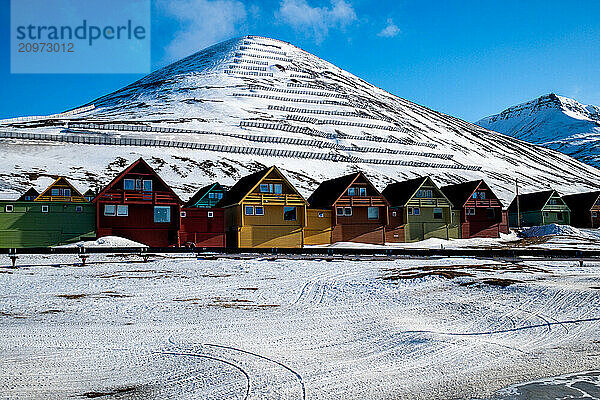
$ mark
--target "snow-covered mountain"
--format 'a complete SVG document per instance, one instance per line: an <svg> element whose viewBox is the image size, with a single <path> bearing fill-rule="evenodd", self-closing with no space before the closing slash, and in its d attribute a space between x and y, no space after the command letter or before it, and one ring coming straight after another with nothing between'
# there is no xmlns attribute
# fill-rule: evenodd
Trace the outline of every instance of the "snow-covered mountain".
<svg viewBox="0 0 600 400"><path fill-rule="evenodd" d="M481 119L476 124L488 129L503 133L522 140L542 145L569 155L596 167L600 167L600 107L592 105L583 105L575 100L553 94L548 94L533 100L507 109L498 114Z"/></svg>
<svg viewBox="0 0 600 400"><path fill-rule="evenodd" d="M595 188L600 179L600 171L558 152L527 143L421 106L386 92L335 66L286 42L257 36L246 36L218 44L165 67L122 89L65 113L0 121L0 191L14 193L31 185L44 186L51 175L68 175L80 189L105 184L128 163L141 156L148 160L185 200L201 186L216 180L229 186L242 176L265 165L277 164L306 197L321 181L360 169L381 189L390 182L429 174L440 185L485 177L507 205L512 198L515 177L519 179L522 192L551 187L566 193Z"/></svg>

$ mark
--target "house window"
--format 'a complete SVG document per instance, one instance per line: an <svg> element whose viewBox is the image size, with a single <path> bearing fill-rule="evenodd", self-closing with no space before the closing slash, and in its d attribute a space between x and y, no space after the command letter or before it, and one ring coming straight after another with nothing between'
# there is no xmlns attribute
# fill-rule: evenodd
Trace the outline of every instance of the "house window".
<svg viewBox="0 0 600 400"><path fill-rule="evenodd" d="M563 214L564 213L560 212L555 213L557 214L557 219L561 221L563 220Z"/></svg>
<svg viewBox="0 0 600 400"><path fill-rule="evenodd" d="M217 193L216 196L218 199L222 199L223 197L223 193Z"/></svg>
<svg viewBox="0 0 600 400"><path fill-rule="evenodd" d="M154 209L154 222L157 223L167 223L171 222L170 217L170 212L171 210L169 206L155 206Z"/></svg>
<svg viewBox="0 0 600 400"><path fill-rule="evenodd" d="M71 189L64 189L64 196L69 197L71 196Z"/></svg>
<svg viewBox="0 0 600 400"><path fill-rule="evenodd" d="M597 217L597 212L595 211L592 212L592 217L595 218Z"/></svg>
<svg viewBox="0 0 600 400"><path fill-rule="evenodd" d="M14 207L12 206L14 205L6 205L5 208L5 212L9 213L12 212L13 212Z"/></svg>
<svg viewBox="0 0 600 400"><path fill-rule="evenodd" d="M495 210L492 208L488 208L487 207L486 212L487 219L494 219L495 217Z"/></svg>
<svg viewBox="0 0 600 400"><path fill-rule="evenodd" d="M432 198L432 190L428 189L421 189L417 192L417 196L415 197L422 198Z"/></svg>
<svg viewBox="0 0 600 400"><path fill-rule="evenodd" d="M260 206L256 206L255 209L255 215L264 215L264 207Z"/></svg>
<svg viewBox="0 0 600 400"><path fill-rule="evenodd" d="M282 184L274 184L274 193L277 194L282 194Z"/></svg>
<svg viewBox="0 0 600 400"><path fill-rule="evenodd" d="M147 192L151 192L152 190L152 180L144 180L143 183L143 191Z"/></svg>
<svg viewBox="0 0 600 400"><path fill-rule="evenodd" d="M397 216L397 212L395 211L393 211L392 214L393 217L396 217Z"/></svg>
<svg viewBox="0 0 600 400"><path fill-rule="evenodd" d="M208 211L207 213L207 217L209 218L213 218L214 216L214 212L212 211Z"/></svg>
<svg viewBox="0 0 600 400"><path fill-rule="evenodd" d="M344 214L344 208L342 207L338 207L337 206L336 211L337 216L343 216Z"/></svg>
<svg viewBox="0 0 600 400"><path fill-rule="evenodd" d="M132 179L124 179L124 190L134 190L134 185L135 181Z"/></svg>
<svg viewBox="0 0 600 400"><path fill-rule="evenodd" d="M352 216L352 208L350 207L345 207L344 210L344 215L347 216Z"/></svg>
<svg viewBox="0 0 600 400"><path fill-rule="evenodd" d="M245 206L245 215L254 215L254 207L252 206Z"/></svg>
<svg viewBox="0 0 600 400"><path fill-rule="evenodd" d="M413 208L411 207L410 206L407 210L408 215L413 215Z"/></svg>
<svg viewBox="0 0 600 400"><path fill-rule="evenodd" d="M543 216L546 217L548 217L549 216L549 212L543 212Z"/></svg>
<svg viewBox="0 0 600 400"><path fill-rule="evenodd" d="M433 215L434 219L443 219L443 212L442 208L434 208L433 211Z"/></svg>
<svg viewBox="0 0 600 400"><path fill-rule="evenodd" d="M475 208L466 208L466 215L475 215Z"/></svg>
<svg viewBox="0 0 600 400"><path fill-rule="evenodd" d="M324 217L324 213L323 212L319 212L318 215L319 218L323 218Z"/></svg>
<svg viewBox="0 0 600 400"><path fill-rule="evenodd" d="M214 199L215 197L215 193L209 193L208 195L209 199Z"/></svg>
<svg viewBox="0 0 600 400"><path fill-rule="evenodd" d="M104 208L104 215L107 216L115 216L116 214L116 206L114 205L105 205Z"/></svg>
<svg viewBox="0 0 600 400"><path fill-rule="evenodd" d="M41 208L41 212L44 213L48 213L49 211L49 206L47 205L42 205Z"/></svg>
<svg viewBox="0 0 600 400"><path fill-rule="evenodd" d="M355 196L355 188L351 188L353 187L349 188L348 189L348 196Z"/></svg>
<svg viewBox="0 0 600 400"><path fill-rule="evenodd" d="M77 206L76 205L75 210L78 213L82 213L83 211L83 207L81 206Z"/></svg>
<svg viewBox="0 0 600 400"><path fill-rule="evenodd" d="M379 219L379 208L377 207L368 207L368 219Z"/></svg>
<svg viewBox="0 0 600 400"><path fill-rule="evenodd" d="M550 199L549 201L549 205L558 205L558 200L556 199Z"/></svg>
<svg viewBox="0 0 600 400"><path fill-rule="evenodd" d="M25 196L25 201L31 201L35 198L33 196Z"/></svg>
<svg viewBox="0 0 600 400"><path fill-rule="evenodd" d="M142 189L142 180L140 179L136 179L135 182L135 190L137 191L141 191Z"/></svg>
<svg viewBox="0 0 600 400"><path fill-rule="evenodd" d="M363 197L366 197L367 196L366 189L367 188L359 188L359 195Z"/></svg>
<svg viewBox="0 0 600 400"><path fill-rule="evenodd" d="M180 213L180 217L183 218L185 218L187 214L186 213L185 211L181 211Z"/></svg>
<svg viewBox="0 0 600 400"><path fill-rule="evenodd" d="M269 184L260 184L260 192L263 193L268 193L269 191Z"/></svg>
<svg viewBox="0 0 600 400"><path fill-rule="evenodd" d="M54 196L59 196L59 189L55 188L54 188L52 189L51 190L51 195Z"/></svg>
<svg viewBox="0 0 600 400"><path fill-rule="evenodd" d="M413 213L415 216L419 216L420 214L420 208L416 207L414 208L413 209Z"/></svg>
<svg viewBox="0 0 600 400"><path fill-rule="evenodd" d="M283 218L284 216L284 221L296 221L297 215L296 211L296 207L288 206L284 206L284 211Z"/></svg>
<svg viewBox="0 0 600 400"><path fill-rule="evenodd" d="M117 208L117 216L128 216L128 205L118 205Z"/></svg>

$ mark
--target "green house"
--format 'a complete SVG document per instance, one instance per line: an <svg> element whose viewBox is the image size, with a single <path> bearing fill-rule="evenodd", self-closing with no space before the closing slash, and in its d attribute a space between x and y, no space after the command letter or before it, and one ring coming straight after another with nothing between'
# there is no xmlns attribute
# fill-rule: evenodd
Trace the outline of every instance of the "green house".
<svg viewBox="0 0 600 400"><path fill-rule="evenodd" d="M95 238L96 210L95 205L86 201L78 191L63 178L59 178L46 190L32 201L15 200L17 201L0 200L0 248L47 247L75 242L87 238Z"/></svg>
<svg viewBox="0 0 600 400"><path fill-rule="evenodd" d="M202 188L193 196L190 199L185 205L186 208L211 208L215 207L218 202L222 199L224 195L226 190L218 183L213 183Z"/></svg>
<svg viewBox="0 0 600 400"><path fill-rule="evenodd" d="M386 231L386 242L412 242L432 238L440 238L444 239L459 238L459 217L455 215L450 201L429 177L421 177L388 185L382 193L390 204L389 221Z"/></svg>
<svg viewBox="0 0 600 400"><path fill-rule="evenodd" d="M537 226L551 224L570 225L570 209L560 195L554 190L548 190L546 191L537 192L516 196L513 200L508 209L509 217L509 224L511 227L524 226ZM520 217L520 224L517 223L517 212ZM517 198L519 206L517 211Z"/></svg>

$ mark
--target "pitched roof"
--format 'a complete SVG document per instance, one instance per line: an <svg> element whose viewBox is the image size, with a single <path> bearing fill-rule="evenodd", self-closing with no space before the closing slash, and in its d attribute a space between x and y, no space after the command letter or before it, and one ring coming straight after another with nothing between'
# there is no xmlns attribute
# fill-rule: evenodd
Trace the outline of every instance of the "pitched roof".
<svg viewBox="0 0 600 400"><path fill-rule="evenodd" d="M541 210L555 192L555 190L547 190L545 191L536 192L525 194L519 195L519 211L523 212ZM517 201L517 196L515 196L508 209L509 212L516 212L517 210L516 199Z"/></svg>
<svg viewBox="0 0 600 400"><path fill-rule="evenodd" d="M455 208L462 208L469 199L473 193L479 186L484 180L475 180L457 184L445 186L440 188L441 190L450 201Z"/></svg>
<svg viewBox="0 0 600 400"><path fill-rule="evenodd" d="M216 205L216 207L224 207L237 204L274 168L274 167L266 168L246 176L237 181L236 184L227 191L224 196Z"/></svg>
<svg viewBox="0 0 600 400"><path fill-rule="evenodd" d="M179 203L183 203L179 197L172 189L169 185L166 184L158 174L144 159L140 157L140 158L127 167L125 170L120 173L106 186L97 194L94 200L98 199L107 191L117 184L116 183L121 179L120 178L127 174L134 168L138 165L142 165L151 172L157 178L160 183L162 183L169 193L171 193L174 197Z"/></svg>
<svg viewBox="0 0 600 400"><path fill-rule="evenodd" d="M388 201L392 207L400 207L405 205L414 195L421 186L427 181L428 177L420 177L412 179L389 184L382 192L383 195Z"/></svg>
<svg viewBox="0 0 600 400"><path fill-rule="evenodd" d="M320 208L331 207L355 180L363 172L354 173L322 182L319 186L311 195L308 200L311 208Z"/></svg>
<svg viewBox="0 0 600 400"><path fill-rule="evenodd" d="M569 208L573 210L577 209L590 210L594 205L600 196L600 191L591 191L593 192L578 193L576 194L566 195L562 197L565 202Z"/></svg>
<svg viewBox="0 0 600 400"><path fill-rule="evenodd" d="M39 196L40 193L34 188L32 187L29 189L18 198L17 201L26 201L25 198L25 197L29 196L33 199L34 199Z"/></svg>
<svg viewBox="0 0 600 400"><path fill-rule="evenodd" d="M185 205L185 207L192 207L200 201L206 194L210 192L213 188L218 189L218 188L223 189L221 185L217 182L216 182L203 187L203 188L199 189L199 191L192 196Z"/></svg>
<svg viewBox="0 0 600 400"><path fill-rule="evenodd" d="M36 200L44 197L51 196L51 190L56 186L62 187L65 186L71 190L71 196L67 196L72 199L74 198L79 199L75 201L83 201L88 202L83 196L66 178L62 176L58 178L41 193L36 199Z"/></svg>

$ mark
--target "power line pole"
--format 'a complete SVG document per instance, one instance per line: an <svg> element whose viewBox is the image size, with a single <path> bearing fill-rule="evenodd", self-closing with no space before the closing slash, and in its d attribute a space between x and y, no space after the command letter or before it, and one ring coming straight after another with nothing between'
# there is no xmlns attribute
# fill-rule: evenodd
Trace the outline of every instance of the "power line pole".
<svg viewBox="0 0 600 400"><path fill-rule="evenodd" d="M520 211L520 202L519 193L518 180L519 179L515 178L516 192L516 196L517 216L517 228L519 229L521 228Z"/></svg>

